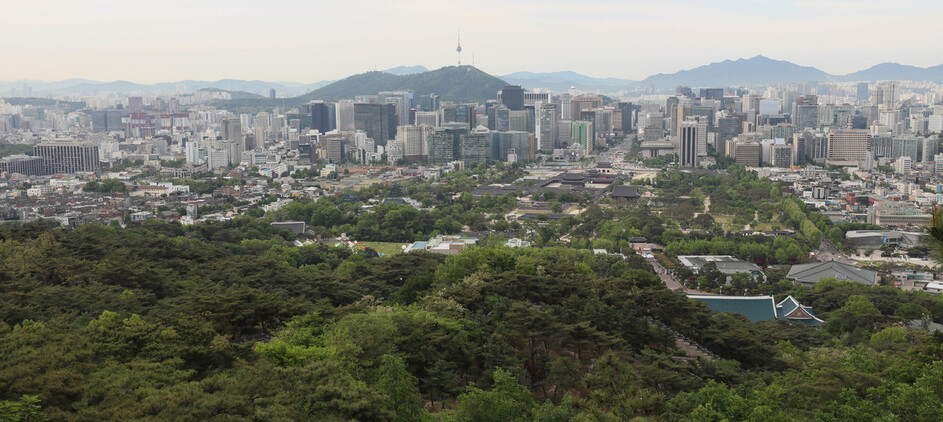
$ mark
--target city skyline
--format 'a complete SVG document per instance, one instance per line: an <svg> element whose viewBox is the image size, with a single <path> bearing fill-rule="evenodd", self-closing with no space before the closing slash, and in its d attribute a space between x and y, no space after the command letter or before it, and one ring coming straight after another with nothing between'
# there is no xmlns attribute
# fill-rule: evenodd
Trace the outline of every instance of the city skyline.
<svg viewBox="0 0 943 422"><path fill-rule="evenodd" d="M943 35L933 21L934 12L943 11L943 5L924 1L792 1L787 4L762 1L732 1L708 6L685 0L656 5L637 2L594 1L586 3L517 1L512 3L482 1L471 7L457 3L414 1L391 4L366 0L312 4L290 0L268 3L264 7L248 1L190 3L172 0L157 8L106 0L77 3L58 1L12 1L0 5L0 37L18 41L9 44L0 80L59 80L79 78L101 81L124 80L147 83L187 80L250 79L307 83L338 79L367 71L420 64L432 69L456 64L456 31L462 32L462 60L496 76L519 71L545 72L572 71L591 76L640 80L657 73L671 73L718 61L763 55L842 75L888 61L923 67L943 64L943 55L914 40ZM836 55L836 43L866 28L891 28L904 25L922 30L918 33L897 30L871 31L860 42L844 43ZM422 19L423 25L408 24Z"/></svg>

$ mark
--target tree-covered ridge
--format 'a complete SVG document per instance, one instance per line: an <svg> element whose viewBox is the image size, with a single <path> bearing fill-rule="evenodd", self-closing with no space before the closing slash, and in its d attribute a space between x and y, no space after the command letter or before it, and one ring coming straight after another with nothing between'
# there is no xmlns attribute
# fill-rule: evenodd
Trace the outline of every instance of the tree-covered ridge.
<svg viewBox="0 0 943 422"><path fill-rule="evenodd" d="M408 90L412 91L416 97L432 94L438 95L442 101L465 102L483 102L494 97L507 83L472 66L447 66L436 70L406 75L397 75L376 71L353 75L300 96L284 99L274 99L245 97L214 101L213 106L234 111L244 111L270 109L274 107L295 107L312 100L338 100L363 95L374 95L378 92Z"/></svg>
<svg viewBox="0 0 943 422"><path fill-rule="evenodd" d="M273 230L266 219L243 217L230 222L190 226L152 222L122 227L89 225L67 230L39 223L0 226L0 397L9 412L31 412L36 404L22 396L38 397L44 415L53 420L200 420L218 418L233 420L623 420L637 418L652 420L777 420L842 419L851 410L898 420L939 419L941 409L928 399L936 394L943 337L898 325L925 314L939 321L943 307L936 296L838 283L791 292L828 322L823 330L780 322L750 323L741 316L713 312L680 294L666 290L647 262L626 250L627 258L562 247L511 249L488 243L451 256L414 253L385 257L322 245L293 246L291 233ZM689 360L660 322L719 355L721 361ZM615 236L617 222L599 224L583 215L575 227ZM633 227L656 218L638 208L621 223Z"/></svg>

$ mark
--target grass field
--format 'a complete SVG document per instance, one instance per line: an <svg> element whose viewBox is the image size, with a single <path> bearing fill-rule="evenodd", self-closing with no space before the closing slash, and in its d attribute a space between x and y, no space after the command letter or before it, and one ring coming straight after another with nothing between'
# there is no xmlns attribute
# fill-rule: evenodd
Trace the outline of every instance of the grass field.
<svg viewBox="0 0 943 422"><path fill-rule="evenodd" d="M366 246L388 255L393 255L398 254L403 252L401 247L405 243L384 242L380 242L366 241L360 243Z"/></svg>

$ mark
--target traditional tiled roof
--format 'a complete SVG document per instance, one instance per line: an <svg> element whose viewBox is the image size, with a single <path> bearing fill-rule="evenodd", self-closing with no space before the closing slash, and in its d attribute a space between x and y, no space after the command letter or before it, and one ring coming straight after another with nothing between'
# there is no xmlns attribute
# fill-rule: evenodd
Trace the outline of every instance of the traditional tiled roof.
<svg viewBox="0 0 943 422"><path fill-rule="evenodd" d="M636 199L640 197L637 186L615 186L610 196L614 198Z"/></svg>
<svg viewBox="0 0 943 422"><path fill-rule="evenodd" d="M689 298L703 302L711 309L720 312L729 312L741 314L752 322L768 320L766 321L771 321L777 318L775 303L772 296L729 296L707 295L688 295Z"/></svg>
<svg viewBox="0 0 943 422"><path fill-rule="evenodd" d="M778 304L776 305L776 309L778 318L793 321L801 322L810 325L817 325L822 323L823 321L815 316L812 312L812 308L802 305L794 298L790 295Z"/></svg>
<svg viewBox="0 0 943 422"><path fill-rule="evenodd" d="M873 285L876 280L876 272L855 267L851 265L835 261L824 262L794 265L786 276L787 279L807 284L815 283L824 278L835 278L839 280L846 280L859 282L869 285Z"/></svg>
<svg viewBox="0 0 943 422"><path fill-rule="evenodd" d="M708 295L688 295L689 298L703 302L711 309L715 311L736 313L744 316L752 322L763 321L785 320L810 325L818 325L824 322L814 315L811 308L802 305L791 296L789 296L778 304L774 302L773 296L730 296Z"/></svg>

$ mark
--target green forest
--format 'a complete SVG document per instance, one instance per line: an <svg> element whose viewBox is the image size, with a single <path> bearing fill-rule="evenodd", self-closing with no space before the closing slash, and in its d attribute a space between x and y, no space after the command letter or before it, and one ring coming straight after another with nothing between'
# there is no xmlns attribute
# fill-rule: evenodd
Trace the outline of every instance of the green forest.
<svg viewBox="0 0 943 422"><path fill-rule="evenodd" d="M234 420L507 421L744 420L767 421L844 420L926 421L943 419L943 335L900 325L915 319L943 320L943 299L931 295L833 281L789 292L827 321L823 330L784 322L751 323L741 316L714 312L679 293L667 291L646 261L628 251L626 258L561 247L514 249L487 242L450 257L420 252L390 256L324 245L292 246L290 233L274 231L266 219L244 216L232 221L189 226L151 221L126 227L90 225L68 230L43 222L0 225L0 420ZM718 356L719 360L691 359L676 347L672 331L690 338ZM613 240L622 236L611 228L595 227ZM646 216L628 216L627 225ZM313 213L306 218L335 218Z"/></svg>

